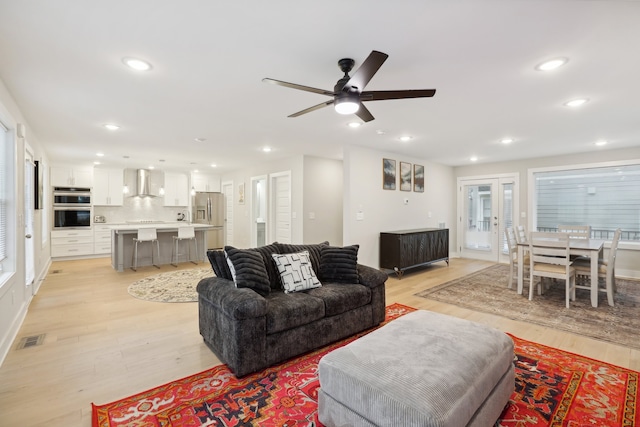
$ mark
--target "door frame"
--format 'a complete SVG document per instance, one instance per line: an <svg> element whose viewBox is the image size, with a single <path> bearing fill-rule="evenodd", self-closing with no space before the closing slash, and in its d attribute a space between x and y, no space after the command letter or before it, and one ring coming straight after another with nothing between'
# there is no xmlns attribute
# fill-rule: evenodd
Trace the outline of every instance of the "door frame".
<svg viewBox="0 0 640 427"><path fill-rule="evenodd" d="M35 182L34 177L35 171L34 154L33 150L25 140L24 167L23 173L24 177L23 230L22 234L24 241L24 284L27 290L27 294L35 295L36 290L34 286L36 277L35 276L35 202L34 198L35 194L34 189ZM31 200L31 204L27 203ZM30 276L30 282L28 282Z"/></svg>
<svg viewBox="0 0 640 427"><path fill-rule="evenodd" d="M265 230L265 245L268 241L268 237L270 232L269 221L269 184L268 175L262 175L258 176L250 177L250 208L251 234L250 239L251 243L251 247L258 247L257 236L257 223L256 206L257 202L256 185L258 181L263 181L265 186L263 195L265 206L264 214L267 218L264 218Z"/></svg>
<svg viewBox="0 0 640 427"><path fill-rule="evenodd" d="M224 242L225 246L233 246L234 228L234 181L223 181L221 184L221 191L224 196L225 201L224 218Z"/></svg>
<svg viewBox="0 0 640 427"><path fill-rule="evenodd" d="M504 197L503 184L513 184L512 203L512 226L515 227L520 224L520 213L519 204L520 194L519 173L505 173L503 174L457 177L457 215L458 219L457 224L457 246L458 252L461 257L467 257L503 263L509 263L508 253L503 252L502 244L504 240L504 230L507 219L504 218ZM464 224L463 219L465 216L464 210L463 187L470 184L481 184L489 182L492 186L492 201L493 209L497 210L498 214L497 220L492 220L493 233L491 245L497 249L484 252L464 251ZM493 195L494 191L498 196L496 201Z"/></svg>

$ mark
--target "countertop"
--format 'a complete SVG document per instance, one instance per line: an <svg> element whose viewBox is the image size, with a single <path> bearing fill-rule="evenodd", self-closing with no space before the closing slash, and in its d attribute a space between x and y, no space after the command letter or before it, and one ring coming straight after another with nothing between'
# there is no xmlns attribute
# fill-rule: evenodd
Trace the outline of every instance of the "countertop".
<svg viewBox="0 0 640 427"><path fill-rule="evenodd" d="M111 229L116 231L116 233L121 232L130 232L145 228L154 228L161 232L162 231L176 231L180 227L194 226L195 231L212 229L214 227L208 224L194 223L176 221L176 222L143 223L139 224L114 224L104 223L103 225L109 226Z"/></svg>

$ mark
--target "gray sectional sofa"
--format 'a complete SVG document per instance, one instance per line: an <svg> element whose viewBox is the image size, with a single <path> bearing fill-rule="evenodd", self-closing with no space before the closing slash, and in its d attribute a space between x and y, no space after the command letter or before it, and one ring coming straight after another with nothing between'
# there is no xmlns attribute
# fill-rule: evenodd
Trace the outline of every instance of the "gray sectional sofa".
<svg viewBox="0 0 640 427"><path fill-rule="evenodd" d="M276 243L258 248L242 250L230 247L206 253L217 277L202 279L197 286L199 297L199 330L207 346L239 377L246 375L378 325L385 317L385 283L387 275L373 268L357 264L358 246L332 247L326 242L312 245L293 245ZM309 261L317 279L311 279L311 288L303 290L291 288L289 281L287 260L298 260L299 256ZM277 254L291 254L284 257ZM274 253L279 263L274 261Z"/></svg>

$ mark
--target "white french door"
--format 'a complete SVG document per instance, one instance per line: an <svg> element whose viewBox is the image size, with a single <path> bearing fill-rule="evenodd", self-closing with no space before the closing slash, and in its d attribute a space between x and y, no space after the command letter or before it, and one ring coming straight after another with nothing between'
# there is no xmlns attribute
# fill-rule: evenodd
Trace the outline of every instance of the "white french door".
<svg viewBox="0 0 640 427"><path fill-rule="evenodd" d="M34 165L33 156L29 151L25 150L24 187L24 231L25 245L24 249L25 261L25 286L29 289L28 293L33 293L33 288L31 288L35 278L35 264L34 259L35 255L34 248L34 177Z"/></svg>
<svg viewBox="0 0 640 427"><path fill-rule="evenodd" d="M506 246L504 231L506 227L513 227L517 220L516 215L518 211L518 175L505 175L496 177L472 178L458 178L458 249L461 257L500 262L508 262L508 252Z"/></svg>

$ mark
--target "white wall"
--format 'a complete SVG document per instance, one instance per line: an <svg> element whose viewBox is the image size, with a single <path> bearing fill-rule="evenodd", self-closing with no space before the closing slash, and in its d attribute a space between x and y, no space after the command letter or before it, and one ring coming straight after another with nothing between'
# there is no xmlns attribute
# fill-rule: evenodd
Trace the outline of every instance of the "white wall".
<svg viewBox="0 0 640 427"><path fill-rule="evenodd" d="M334 246L342 246L343 238L343 161L309 156L305 156L304 160L303 221L303 243L312 244L327 241Z"/></svg>
<svg viewBox="0 0 640 427"><path fill-rule="evenodd" d="M33 232L34 248L35 278L34 285L29 288L25 287L24 226L24 181L25 149L26 143L33 151L34 159L43 162L45 166L50 164L46 155L37 137L23 115L2 81L0 81L0 119L9 129L9 133L15 140L14 154L15 153L13 188L16 195L15 203L11 207L10 217L16 219L17 227L14 234L10 236L9 256L15 260L15 271L7 282L0 283L0 363L7 354L23 320L32 298L32 290L38 287L45 275L50 264L49 238L43 246L43 233L48 234L48 229L42 230L42 220L43 210L34 210L34 228ZM16 138L16 128L18 123L24 124L26 129L26 138Z"/></svg>
<svg viewBox="0 0 640 427"><path fill-rule="evenodd" d="M360 244L358 258L360 263L379 268L379 232L423 228L437 228L442 221L450 230L450 247L453 251L456 238L455 228L450 228L455 220L456 206L455 187L456 183L452 167L436 164L423 159L408 158L394 153L377 151L360 147L348 146L344 152L344 207L343 219L344 229L344 244ZM382 162L383 158L395 159L398 170L400 161L425 166L425 191L422 193L399 191L399 184L396 190L382 190ZM356 220L356 214L361 211L363 215L363 221ZM404 204L404 199L408 199L408 204Z"/></svg>

